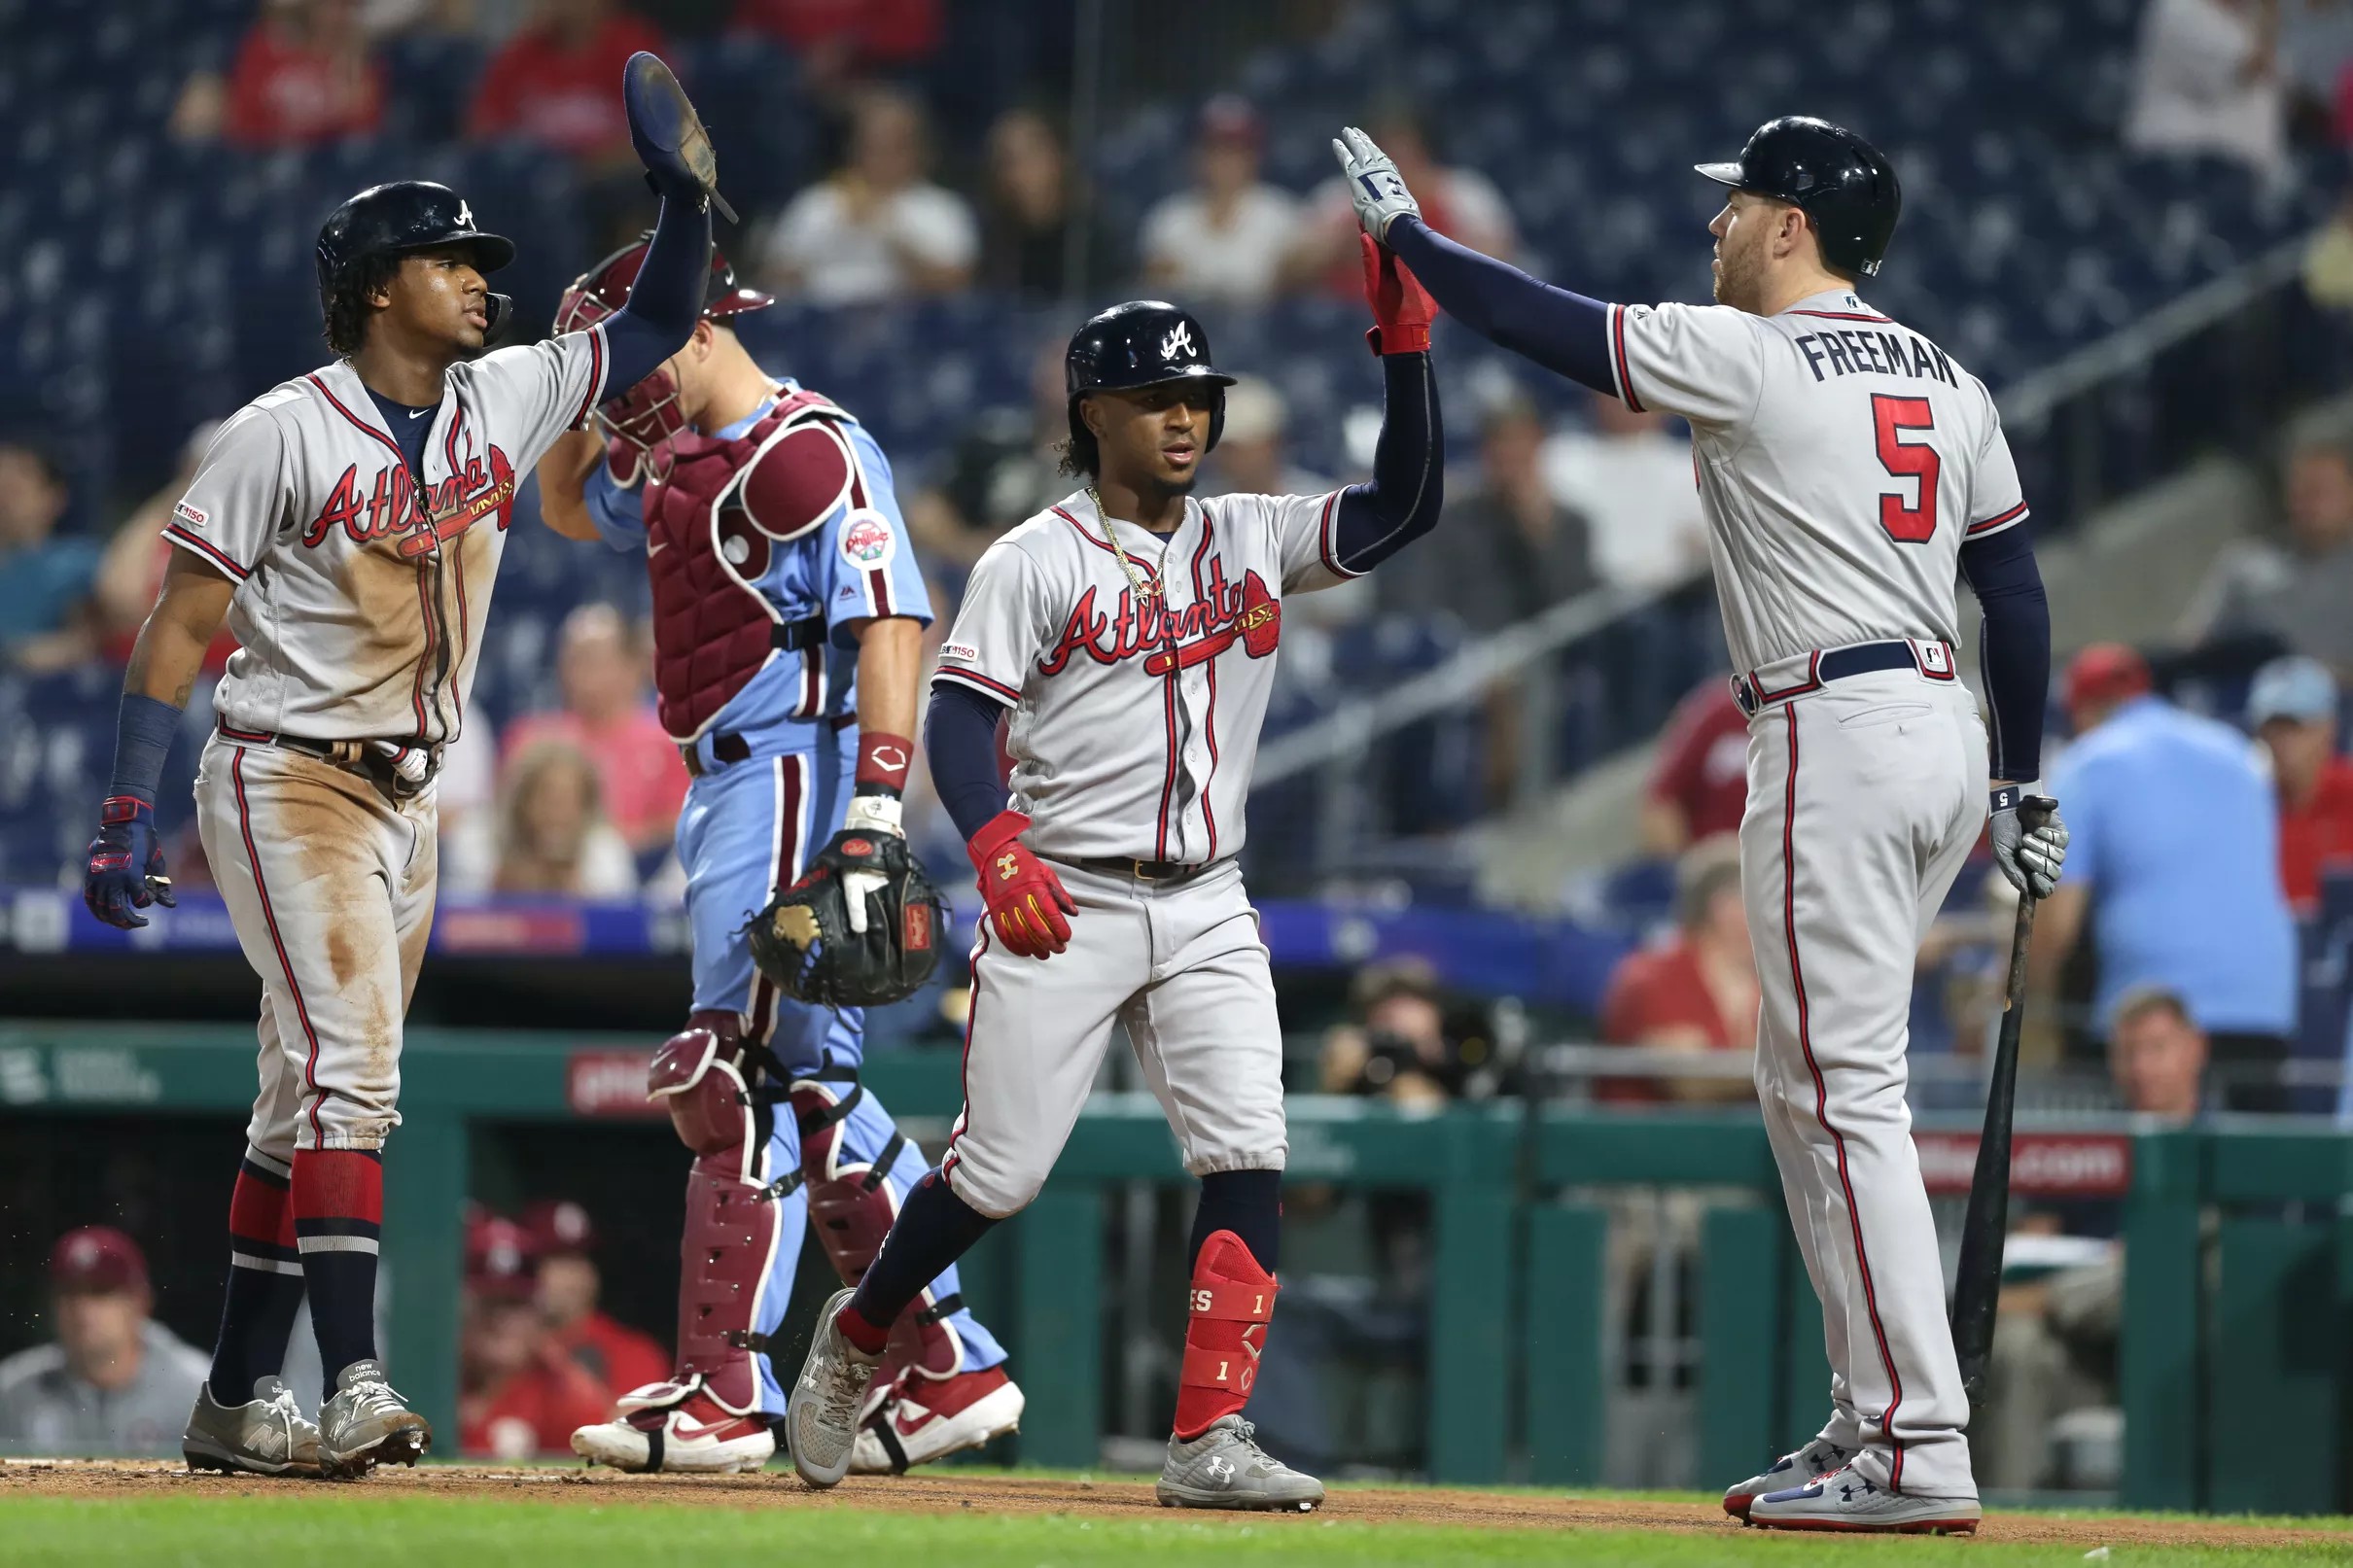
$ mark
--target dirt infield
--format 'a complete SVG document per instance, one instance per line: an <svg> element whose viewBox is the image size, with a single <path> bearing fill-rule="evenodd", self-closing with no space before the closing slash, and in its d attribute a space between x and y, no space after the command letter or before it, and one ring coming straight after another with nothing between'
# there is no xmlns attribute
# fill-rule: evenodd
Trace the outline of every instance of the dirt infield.
<svg viewBox="0 0 2353 1568"><path fill-rule="evenodd" d="M617 1506L638 1502L757 1510L854 1511L917 1514L983 1513L1105 1517L1159 1516L1149 1483L1125 1479L1058 1479L975 1472L885 1480L852 1480L830 1493L814 1493L781 1470L746 1477L626 1476L606 1470L429 1466L380 1472L363 1483L371 1492ZM1736 1532L1742 1528L1712 1504L1428 1487L1384 1486L1337 1488L1319 1516L1370 1523L1402 1522L1450 1527L1653 1530L1678 1533ZM1987 1516L1980 1536L2001 1542L2078 1547L2160 1545L2250 1549L2297 1545L2353 1546L2353 1533L2230 1520L1998 1513ZM33 1496L105 1501L133 1496L266 1496L305 1483L191 1474L175 1463L106 1461L0 1461L0 1500ZM1246 1521L1265 1516L1205 1514L1193 1516Z"/></svg>

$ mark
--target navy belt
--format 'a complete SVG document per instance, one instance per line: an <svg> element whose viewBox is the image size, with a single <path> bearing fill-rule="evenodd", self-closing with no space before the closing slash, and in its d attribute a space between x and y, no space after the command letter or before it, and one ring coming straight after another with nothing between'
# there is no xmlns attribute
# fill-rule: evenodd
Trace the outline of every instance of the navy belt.
<svg viewBox="0 0 2353 1568"><path fill-rule="evenodd" d="M1847 646L1819 653L1813 657L1807 679L1783 689L1765 691L1752 675L1734 675L1731 679L1733 694L1743 714L1752 716L1764 706L1815 690L1830 682L1863 674L1907 669L1917 671L1930 679L1953 680L1950 649L1941 642L1925 645L1931 649L1945 649L1944 669L1923 668L1914 644L1899 640Z"/></svg>

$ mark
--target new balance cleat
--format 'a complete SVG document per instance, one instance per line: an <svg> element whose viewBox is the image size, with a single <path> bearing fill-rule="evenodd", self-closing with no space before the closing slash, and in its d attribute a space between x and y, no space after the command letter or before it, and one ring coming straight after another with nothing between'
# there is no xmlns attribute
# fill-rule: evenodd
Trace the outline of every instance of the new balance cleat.
<svg viewBox="0 0 2353 1568"><path fill-rule="evenodd" d="M323 1407L319 1423L321 1472L330 1479L360 1479L380 1464L412 1465L430 1449L431 1431L426 1419L406 1407L402 1397L388 1385L381 1364L371 1359L352 1363L337 1376L335 1392Z"/></svg>
<svg viewBox="0 0 2353 1568"><path fill-rule="evenodd" d="M201 1385L183 1439L183 1453L191 1470L312 1478L321 1475L320 1428L302 1415L291 1390L277 1376L265 1376L256 1381L253 1400L228 1408L213 1401L208 1383Z"/></svg>

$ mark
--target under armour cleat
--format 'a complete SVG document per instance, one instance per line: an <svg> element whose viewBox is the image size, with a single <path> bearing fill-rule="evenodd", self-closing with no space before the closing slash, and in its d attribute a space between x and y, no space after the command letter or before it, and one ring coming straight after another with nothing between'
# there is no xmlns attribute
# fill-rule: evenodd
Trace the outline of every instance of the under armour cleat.
<svg viewBox="0 0 2353 1568"><path fill-rule="evenodd" d="M406 1407L402 1397L388 1385L381 1363L371 1359L352 1363L337 1376L335 1392L323 1407L319 1423L321 1472L330 1479L358 1480L380 1464L412 1465L430 1449L431 1430L425 1418Z"/></svg>
<svg viewBox="0 0 2353 1568"><path fill-rule="evenodd" d="M1964 1534L1976 1532L1983 1513L1976 1497L1930 1497L1899 1492L1876 1483L1849 1466L1824 1475L1805 1485L1770 1492L1753 1499L1746 1519L1747 1525L1781 1529L1868 1533Z"/></svg>
<svg viewBox="0 0 2353 1568"><path fill-rule="evenodd" d="M633 1473L734 1474L760 1470L775 1453L775 1439L769 1422L761 1415L733 1415L699 1390L684 1400L662 1408L633 1410L610 1421L577 1428L570 1439L573 1451L591 1462Z"/></svg>
<svg viewBox="0 0 2353 1568"><path fill-rule="evenodd" d="M1162 1506L1251 1511L1310 1512L1321 1505L1325 1495L1323 1484L1269 1456L1254 1441L1254 1426L1238 1415L1223 1416L1196 1438L1185 1442L1173 1437L1154 1493Z"/></svg>
<svg viewBox="0 0 2353 1568"><path fill-rule="evenodd" d="M848 1471L856 1475L896 1474L988 1443L1017 1430L1027 1401L1020 1388L1007 1377L1001 1366L935 1379L911 1372L898 1380L859 1429Z"/></svg>
<svg viewBox="0 0 2353 1568"><path fill-rule="evenodd" d="M257 1379L254 1400L228 1408L214 1402L208 1383L201 1385L183 1439L183 1453L190 1470L313 1478L321 1474L320 1428L301 1414L292 1391L275 1376Z"/></svg>
<svg viewBox="0 0 2353 1568"><path fill-rule="evenodd" d="M1728 1488L1723 1497L1723 1508L1730 1516L1745 1519L1754 1498L1773 1491L1801 1486L1825 1474L1845 1466L1856 1452L1818 1436L1798 1449L1784 1455L1767 1470Z"/></svg>
<svg viewBox="0 0 2353 1568"><path fill-rule="evenodd" d="M789 1397L787 1418L788 1438L795 1470L809 1485L823 1489L836 1485L850 1470L866 1392L881 1357L861 1352L840 1333L836 1320L855 1293L846 1287L829 1298L823 1308L806 1360Z"/></svg>

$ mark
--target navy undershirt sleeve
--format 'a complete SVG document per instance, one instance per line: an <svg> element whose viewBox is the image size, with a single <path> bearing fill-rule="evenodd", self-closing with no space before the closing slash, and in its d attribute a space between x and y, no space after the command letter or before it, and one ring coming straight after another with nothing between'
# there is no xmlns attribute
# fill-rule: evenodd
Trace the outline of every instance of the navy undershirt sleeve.
<svg viewBox="0 0 2353 1568"><path fill-rule="evenodd" d="M2050 672L2051 637L2047 598L2025 522L1996 534L1963 543L1959 552L1960 570L1979 601L1983 614L1980 642L1982 681L1991 716L1989 777L2022 784L2038 780Z"/></svg>
<svg viewBox="0 0 2353 1568"><path fill-rule="evenodd" d="M713 242L708 209L695 202L665 198L643 267L632 284L627 305L605 323L612 365L605 383L615 396L636 385L686 343L702 309Z"/></svg>
<svg viewBox="0 0 2353 1568"><path fill-rule="evenodd" d="M1007 792L999 771L997 730L1007 711L1004 706L958 682L938 682L933 687L926 720L926 749L934 790L966 841L1006 809Z"/></svg>
<svg viewBox="0 0 2353 1568"><path fill-rule="evenodd" d="M1385 421L1376 446L1373 481L1343 490L1334 526L1336 557L1350 571L1361 573L1372 569L1434 526L1443 504L1443 433L1436 383L1428 352L1383 356L1386 389Z"/></svg>
<svg viewBox="0 0 2353 1568"><path fill-rule="evenodd" d="M1413 216L1397 218L1387 229L1387 242L1448 314L1493 342L1598 391L1617 396L1608 348L1607 306L1602 302L1544 283L1512 266L1433 232Z"/></svg>

